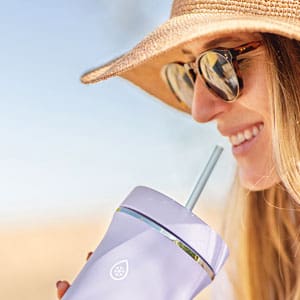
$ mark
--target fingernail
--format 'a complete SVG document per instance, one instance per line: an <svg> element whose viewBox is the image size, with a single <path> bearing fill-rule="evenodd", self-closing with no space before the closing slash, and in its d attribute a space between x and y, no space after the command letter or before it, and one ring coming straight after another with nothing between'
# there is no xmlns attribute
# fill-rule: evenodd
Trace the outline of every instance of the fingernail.
<svg viewBox="0 0 300 300"><path fill-rule="evenodd" d="M94 252L89 252L86 259L88 260L93 253Z"/></svg>
<svg viewBox="0 0 300 300"><path fill-rule="evenodd" d="M60 280L56 282L56 287L58 288L60 284L62 281Z"/></svg>

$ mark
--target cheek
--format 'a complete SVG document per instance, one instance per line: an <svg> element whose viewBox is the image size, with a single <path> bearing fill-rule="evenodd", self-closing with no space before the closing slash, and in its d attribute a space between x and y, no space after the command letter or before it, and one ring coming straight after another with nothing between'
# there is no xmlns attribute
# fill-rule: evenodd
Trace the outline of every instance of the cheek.
<svg viewBox="0 0 300 300"><path fill-rule="evenodd" d="M278 174L277 176L275 161L273 154L272 135L272 129L266 121L264 127L259 135L256 143L252 149L247 156L239 157L237 158L239 179L242 185L250 190L263 190L269 188L280 181Z"/></svg>
<svg viewBox="0 0 300 300"><path fill-rule="evenodd" d="M260 62L261 63L252 67L244 81L244 91L241 100L241 104L244 108L244 114L245 118L249 117L254 120L263 122L264 127L254 148L248 156L237 159L238 164L240 181L243 186L251 190L260 190L268 188L280 181L275 169L275 161L273 155L272 137L273 133L272 116L272 105L268 93L266 71L264 63Z"/></svg>
<svg viewBox="0 0 300 300"><path fill-rule="evenodd" d="M254 66L248 70L247 75L244 79L243 99L244 97L243 105L249 109L256 112L261 115L268 120L271 120L271 103L270 98L268 94L267 79L266 70L262 62Z"/></svg>
<svg viewBox="0 0 300 300"><path fill-rule="evenodd" d="M263 116L269 122L271 119L271 103L270 98L268 94L268 80L266 62L266 56L262 54L258 57L256 57L255 64L249 64L242 72L241 70L244 82L244 86L242 94L243 101L243 105L249 109L255 111Z"/></svg>

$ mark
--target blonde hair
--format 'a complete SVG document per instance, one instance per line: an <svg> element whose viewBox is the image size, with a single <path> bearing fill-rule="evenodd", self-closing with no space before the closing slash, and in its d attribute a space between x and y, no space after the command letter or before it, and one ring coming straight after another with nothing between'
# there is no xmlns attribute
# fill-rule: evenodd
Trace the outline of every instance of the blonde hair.
<svg viewBox="0 0 300 300"><path fill-rule="evenodd" d="M272 100L273 122L273 145L276 171L281 179L280 183L266 190L260 191L249 191L241 187L236 179L234 190L235 202L231 202L228 208L226 229L229 229L226 234L231 250L231 259L235 261L234 268L230 270L233 287L235 291L236 299L250 300L289 299L300 299L300 168L300 139L299 135L300 123L300 42L275 35L264 33L262 37L268 57L267 68L269 94Z"/></svg>

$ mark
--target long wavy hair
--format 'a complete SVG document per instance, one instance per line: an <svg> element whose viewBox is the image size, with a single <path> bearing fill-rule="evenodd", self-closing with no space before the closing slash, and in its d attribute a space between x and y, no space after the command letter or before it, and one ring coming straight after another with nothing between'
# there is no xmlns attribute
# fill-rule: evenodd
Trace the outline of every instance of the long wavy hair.
<svg viewBox="0 0 300 300"><path fill-rule="evenodd" d="M225 236L230 245L231 251L231 262L228 266L235 266L229 270L236 300L269 300L277 299L281 300L300 299L300 133L300 42L280 36L262 32L262 36L267 54L267 84L272 105L273 131L273 139L272 139L276 170L281 180L279 184L262 191L250 191L242 188L236 179L233 192L235 200L228 204L227 219Z"/></svg>

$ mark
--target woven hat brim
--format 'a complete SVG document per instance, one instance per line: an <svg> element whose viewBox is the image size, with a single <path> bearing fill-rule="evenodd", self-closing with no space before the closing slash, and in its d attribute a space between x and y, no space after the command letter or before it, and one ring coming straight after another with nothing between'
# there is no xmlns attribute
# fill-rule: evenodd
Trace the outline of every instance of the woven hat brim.
<svg viewBox="0 0 300 300"><path fill-rule="evenodd" d="M161 69L165 64L176 61L183 61L184 57L181 50L183 46L192 42L198 39L208 38L224 34L233 34L237 32L268 32L278 34L290 38L300 40L300 21L293 19L259 16L237 16L229 15L223 16L211 14L207 15L199 14L190 14L176 17L170 19L155 30L130 51L124 55L106 64L87 72L81 77L81 81L86 84L99 82L114 76L120 76L130 81L155 97L182 111L190 112L188 108L175 97L164 82L161 76Z"/></svg>

